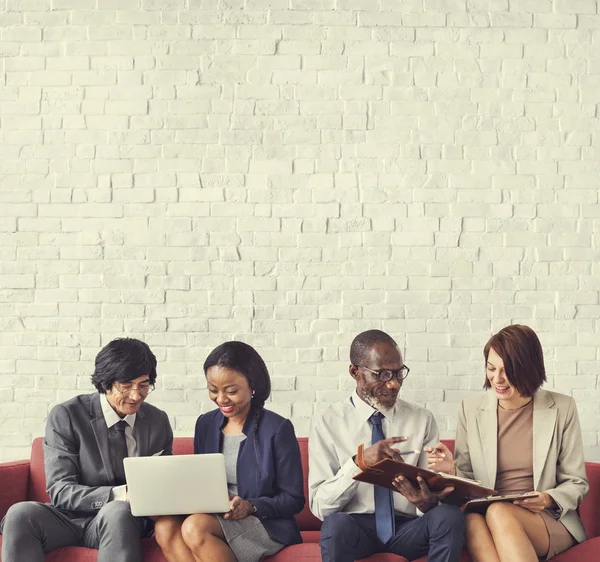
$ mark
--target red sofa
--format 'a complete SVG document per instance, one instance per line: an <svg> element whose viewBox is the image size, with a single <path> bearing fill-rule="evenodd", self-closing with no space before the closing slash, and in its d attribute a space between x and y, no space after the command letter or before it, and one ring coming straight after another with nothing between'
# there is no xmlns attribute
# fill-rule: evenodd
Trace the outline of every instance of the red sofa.
<svg viewBox="0 0 600 562"><path fill-rule="evenodd" d="M0 463L0 518L4 516L9 507L15 503L26 500L49 501L45 488L45 478L43 460L42 440L38 438L33 441L31 460ZM594 562L599 559L600 543L600 463L585 463L590 485L590 490L580 508L580 514L588 535L588 540L553 558L552 562ZM305 543L285 548L274 556L264 559L269 562L321 562L320 551L318 544L321 522L310 513L307 500L304 510L296 517ZM68 547L53 551L46 556L47 562L97 562L97 551L80 547ZM146 539L142 541L145 554L145 562L166 562L154 539ZM192 438L176 438L174 442L174 454L188 454L193 452ZM305 482L305 490L307 490L308 456L308 444L306 438L299 438ZM378 554L363 560L370 562L406 562L406 558L388 554ZM470 562L470 557L464 552L462 562ZM453 441L445 441L452 450ZM427 559L423 558L418 562L423 562Z"/></svg>

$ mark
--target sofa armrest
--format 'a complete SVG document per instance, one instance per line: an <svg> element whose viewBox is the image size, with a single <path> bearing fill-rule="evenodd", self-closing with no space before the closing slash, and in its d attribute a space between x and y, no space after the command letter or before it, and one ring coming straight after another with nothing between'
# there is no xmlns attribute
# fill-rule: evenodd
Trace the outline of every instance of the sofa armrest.
<svg viewBox="0 0 600 562"><path fill-rule="evenodd" d="M600 463L594 462L585 462L586 472L590 487L579 508L579 514L586 531L588 538L592 538L600 536Z"/></svg>
<svg viewBox="0 0 600 562"><path fill-rule="evenodd" d="M26 500L29 477L30 460L21 460L12 462L0 463L0 519L4 517L9 508L14 504Z"/></svg>

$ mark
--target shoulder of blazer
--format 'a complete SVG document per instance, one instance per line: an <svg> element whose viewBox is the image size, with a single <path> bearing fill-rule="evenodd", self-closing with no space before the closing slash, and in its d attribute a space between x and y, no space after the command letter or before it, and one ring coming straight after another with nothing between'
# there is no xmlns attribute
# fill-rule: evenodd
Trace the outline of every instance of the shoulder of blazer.
<svg viewBox="0 0 600 562"><path fill-rule="evenodd" d="M546 407L551 408L556 408L560 411L566 411L570 408L574 407L575 401L573 397L560 393L547 390L541 389L536 393L541 396L539 401Z"/></svg>
<svg viewBox="0 0 600 562"><path fill-rule="evenodd" d="M261 432L266 433L271 435L275 435L283 423L288 422L291 424L291 421L284 417L270 410L264 409L263 414L259 426L259 435Z"/></svg>
<svg viewBox="0 0 600 562"><path fill-rule="evenodd" d="M491 409L490 406L492 406L495 410L495 405L491 399L490 401L490 391L480 394L479 394L465 398L462 402L461 406L465 413L474 412L480 410L484 410Z"/></svg>
<svg viewBox="0 0 600 562"><path fill-rule="evenodd" d="M157 419L161 417L168 417L167 413L159 408L151 404L144 402L141 406L137 413L138 416L143 419L145 417L152 419L154 418Z"/></svg>
<svg viewBox="0 0 600 562"><path fill-rule="evenodd" d="M221 423L221 421L223 416L219 409L215 409L200 415L197 419L195 426L196 432L200 429L204 429L208 426L212 426L217 423Z"/></svg>
<svg viewBox="0 0 600 562"><path fill-rule="evenodd" d="M98 393L94 393L90 394L85 394L76 396L64 402L58 404L53 407L50 413L58 411L65 411L70 415L75 413L79 414L81 412L89 413L92 406L94 397L98 395Z"/></svg>

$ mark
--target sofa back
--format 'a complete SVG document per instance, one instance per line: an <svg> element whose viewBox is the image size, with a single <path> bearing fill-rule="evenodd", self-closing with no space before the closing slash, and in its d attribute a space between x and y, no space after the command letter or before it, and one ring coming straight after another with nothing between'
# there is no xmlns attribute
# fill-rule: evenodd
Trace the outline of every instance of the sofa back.
<svg viewBox="0 0 600 562"><path fill-rule="evenodd" d="M27 499L31 501L36 501L44 503L50 502L49 496L46 492L46 483L44 466L43 445L43 438L37 438L33 440L30 464L30 474Z"/></svg>
<svg viewBox="0 0 600 562"><path fill-rule="evenodd" d="M584 499L579 509L581 518L589 538L600 536L600 463L586 463L586 469L590 487L589 492ZM36 438L33 443L30 465L30 476L27 499L42 502L50 502L45 489L46 485L43 458L42 438ZM296 517L299 526L302 531L319 531L322 522L314 516L310 511L308 503L308 438L298 438L301 455L302 467L304 478L304 489L306 500L304 508ZM173 448L173 454L193 454L193 439L189 437L179 437L174 439ZM454 440L443 440L452 452L454 448Z"/></svg>

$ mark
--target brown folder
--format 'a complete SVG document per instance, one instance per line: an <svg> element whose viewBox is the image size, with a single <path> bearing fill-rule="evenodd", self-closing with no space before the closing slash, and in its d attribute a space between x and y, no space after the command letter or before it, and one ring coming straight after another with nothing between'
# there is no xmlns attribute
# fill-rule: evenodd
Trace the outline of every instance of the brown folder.
<svg viewBox="0 0 600 562"><path fill-rule="evenodd" d="M518 499L526 499L531 498L531 495L525 494L509 494L505 495L493 496L471 500L464 505L464 513L477 513L484 514L491 503L500 502L512 502Z"/></svg>
<svg viewBox="0 0 600 562"><path fill-rule="evenodd" d="M449 486L453 486L455 490L444 499L444 503L461 506L472 499L482 498L497 495L495 490L485 487L475 481L430 470L390 459L385 459L376 463L370 467L366 466L362 459L362 446L357 459L357 464L363 471L352 478L356 480L384 487L397 491L392 482L398 475L403 475L418 489L417 476L422 477L426 482L430 490L438 492Z"/></svg>

